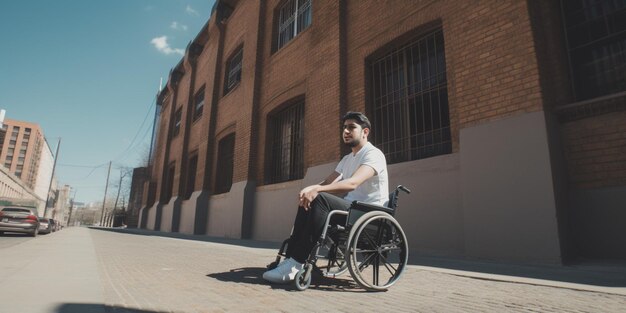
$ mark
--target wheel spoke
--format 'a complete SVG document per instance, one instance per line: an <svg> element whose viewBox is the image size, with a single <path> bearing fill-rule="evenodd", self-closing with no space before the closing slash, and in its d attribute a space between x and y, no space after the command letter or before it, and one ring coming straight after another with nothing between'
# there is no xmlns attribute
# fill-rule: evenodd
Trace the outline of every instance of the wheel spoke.
<svg viewBox="0 0 626 313"><path fill-rule="evenodd" d="M360 265L359 263L358 269L359 267L359 271L361 271L366 267L370 265L372 259L375 254L373 252L371 255L370 253Z"/></svg>
<svg viewBox="0 0 626 313"><path fill-rule="evenodd" d="M374 257L373 274L373 283L374 285L378 285L379 283L379 267L380 259L378 254Z"/></svg>
<svg viewBox="0 0 626 313"><path fill-rule="evenodd" d="M390 274L395 275L395 272L397 272L397 270L387 259L384 255L380 254L380 257L382 257L384 262L383 263L384 265L390 273ZM390 267L395 271L393 272L388 268Z"/></svg>

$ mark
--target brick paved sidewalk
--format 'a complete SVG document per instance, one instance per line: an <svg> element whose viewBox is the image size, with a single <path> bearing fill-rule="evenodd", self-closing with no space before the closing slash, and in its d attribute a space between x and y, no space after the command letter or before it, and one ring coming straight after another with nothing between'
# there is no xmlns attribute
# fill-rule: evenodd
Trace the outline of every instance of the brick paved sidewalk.
<svg viewBox="0 0 626 313"><path fill-rule="evenodd" d="M111 231L89 230L94 243L107 306L117 312L126 308L138 309L142 312L211 312L242 311L265 312L269 311L362 312L396 311L408 312L624 312L626 305L626 278L622 267L610 268L571 268L516 266L447 260L423 259L424 265L410 265L401 280L387 292L374 293L362 291L349 277L322 281L305 292L294 291L291 286L267 284L261 277L265 265L273 259L278 244L252 241L223 239L129 229ZM525 277L504 275L512 272L530 274ZM435 263L442 264L447 268L434 267ZM558 281L544 278L561 277ZM481 271L466 270L472 267Z"/></svg>

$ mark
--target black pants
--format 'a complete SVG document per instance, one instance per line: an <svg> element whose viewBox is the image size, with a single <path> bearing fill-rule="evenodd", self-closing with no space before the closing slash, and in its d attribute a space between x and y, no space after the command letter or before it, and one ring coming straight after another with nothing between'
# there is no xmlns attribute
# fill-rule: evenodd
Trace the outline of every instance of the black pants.
<svg viewBox="0 0 626 313"><path fill-rule="evenodd" d="M291 239L287 247L286 256L292 258L301 263L305 262L322 233L328 213L333 210L342 210L346 211L350 208L351 203L344 199L327 193L319 193L317 197L312 201L310 209L306 210L302 207L299 207L294 223ZM345 223L345 216L341 215L336 215L331 218L331 225Z"/></svg>

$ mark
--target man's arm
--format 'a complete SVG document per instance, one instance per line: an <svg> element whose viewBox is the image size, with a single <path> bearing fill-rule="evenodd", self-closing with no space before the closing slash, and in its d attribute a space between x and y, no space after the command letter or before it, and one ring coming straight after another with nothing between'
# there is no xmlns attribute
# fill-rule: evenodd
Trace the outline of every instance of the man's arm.
<svg viewBox="0 0 626 313"><path fill-rule="evenodd" d="M361 165L356 171L353 176L347 179L336 181L340 174L336 172L332 174L321 184L309 186L300 191L299 196L299 205L307 209L310 207L310 203L316 198L319 192L338 193L346 193L354 190L355 189L366 180L376 175L375 169L367 165ZM323 184L329 181L333 181L327 184Z"/></svg>
<svg viewBox="0 0 626 313"><path fill-rule="evenodd" d="M340 176L341 174L335 171L332 172L325 180L319 183L319 185L328 185L335 182Z"/></svg>

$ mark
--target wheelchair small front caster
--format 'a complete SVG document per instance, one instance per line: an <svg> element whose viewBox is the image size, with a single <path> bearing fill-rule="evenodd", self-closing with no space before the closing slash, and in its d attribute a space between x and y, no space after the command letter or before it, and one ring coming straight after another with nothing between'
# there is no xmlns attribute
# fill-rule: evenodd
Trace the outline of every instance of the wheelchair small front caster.
<svg viewBox="0 0 626 313"><path fill-rule="evenodd" d="M311 273L312 265L311 265L307 263L304 266L296 275L294 280L296 289L300 291L304 291L305 290L310 286L311 282Z"/></svg>

